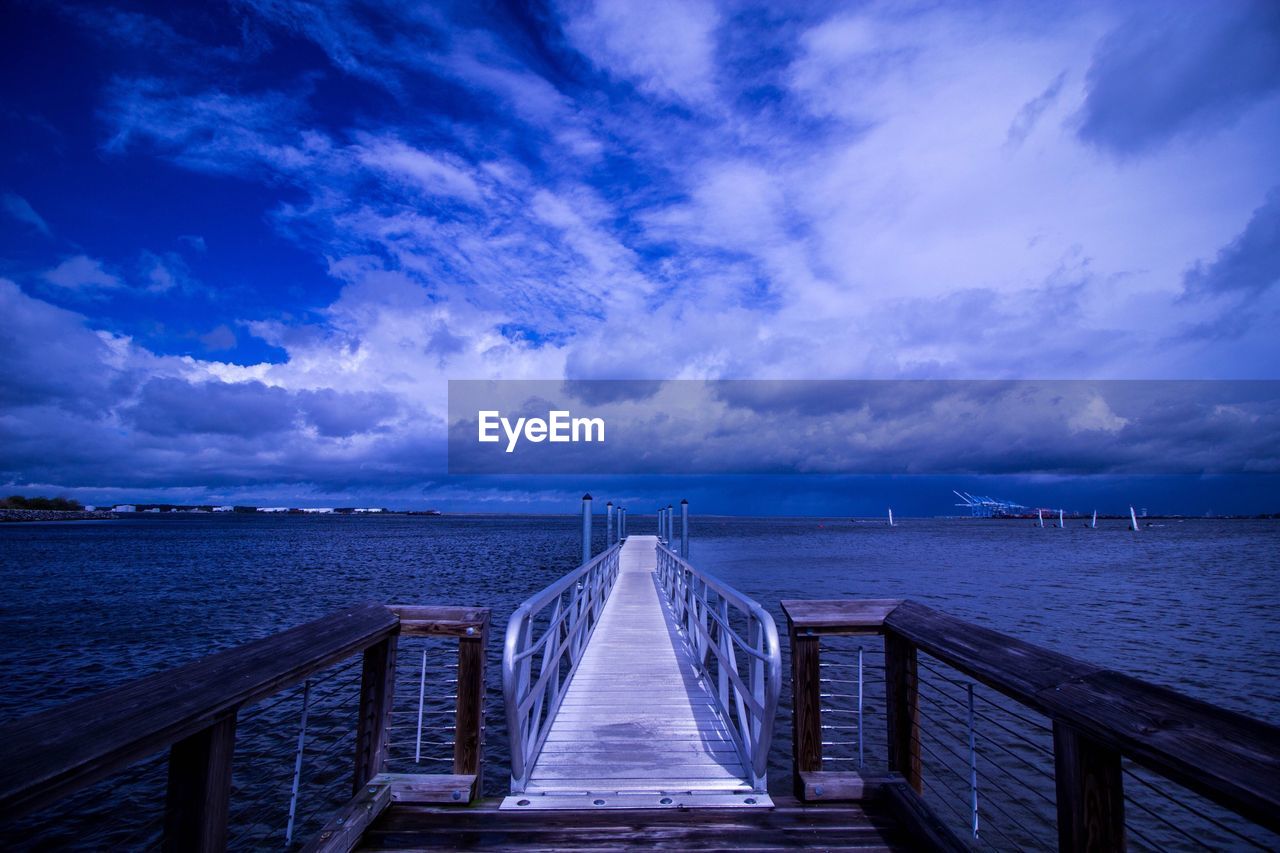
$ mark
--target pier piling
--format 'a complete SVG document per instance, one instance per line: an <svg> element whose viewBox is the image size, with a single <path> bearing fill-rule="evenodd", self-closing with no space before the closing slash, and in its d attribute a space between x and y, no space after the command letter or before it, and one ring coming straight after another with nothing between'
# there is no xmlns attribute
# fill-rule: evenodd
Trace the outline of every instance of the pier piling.
<svg viewBox="0 0 1280 853"><path fill-rule="evenodd" d="M687 560L689 555L689 516L688 503L687 499L682 499L681 504L681 531L680 554L681 558Z"/></svg>
<svg viewBox="0 0 1280 853"><path fill-rule="evenodd" d="M590 561L591 557L592 504L593 498L589 493L584 495L582 502L582 557L581 562L584 564Z"/></svg>

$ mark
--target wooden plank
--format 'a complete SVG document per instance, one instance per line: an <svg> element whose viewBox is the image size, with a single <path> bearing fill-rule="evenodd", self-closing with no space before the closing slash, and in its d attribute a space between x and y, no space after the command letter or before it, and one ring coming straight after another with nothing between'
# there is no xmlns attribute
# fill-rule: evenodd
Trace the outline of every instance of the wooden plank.
<svg viewBox="0 0 1280 853"><path fill-rule="evenodd" d="M886 617L902 603L900 599L826 600L784 600L780 603L790 627L796 630L816 634L849 635L881 633Z"/></svg>
<svg viewBox="0 0 1280 853"><path fill-rule="evenodd" d="M363 839L365 831L391 803L391 784L384 783L364 785L343 808L331 818L321 831L302 848L303 853L347 853L357 847Z"/></svg>
<svg viewBox="0 0 1280 853"><path fill-rule="evenodd" d="M1040 694L1039 700L1056 718L1096 742L1106 746L1273 831L1280 832L1280 727L1231 712L1132 677L1112 672L1096 672L1077 681L1057 686Z"/></svg>
<svg viewBox="0 0 1280 853"><path fill-rule="evenodd" d="M209 727L174 744L170 751L162 849L166 851L194 851L200 853L225 850L227 840L227 829L236 729L236 715L232 711Z"/></svg>
<svg viewBox="0 0 1280 853"><path fill-rule="evenodd" d="M881 775L865 777L857 771L805 771L800 774L803 786L803 800L807 802L826 801L862 801L879 795L881 787L889 782L902 781L901 776L885 776Z"/></svg>
<svg viewBox="0 0 1280 853"><path fill-rule="evenodd" d="M489 608L393 604L386 607L400 620L400 632L402 636L463 637L476 635L487 630L490 618Z"/></svg>
<svg viewBox="0 0 1280 853"><path fill-rule="evenodd" d="M137 760L153 754L204 729L233 710L287 688L385 638L396 630L396 618L382 605L370 604L353 607L276 635L195 661L0 727L0 812L13 816L58 799Z"/></svg>
<svg viewBox="0 0 1280 853"><path fill-rule="evenodd" d="M357 794L376 775L382 772L386 763L390 740L388 729L392 712L398 635L392 635L364 652L357 725L353 777L353 794Z"/></svg>
<svg viewBox="0 0 1280 853"><path fill-rule="evenodd" d="M371 781L371 785L389 784L392 802L456 804L464 805L474 798L477 786L477 776L469 774L428 774L380 773Z"/></svg>
<svg viewBox="0 0 1280 853"><path fill-rule="evenodd" d="M885 641L886 712L888 736L888 769L902 774L908 784L918 793L922 792L922 772L919 721L917 654L916 647L910 642L894 634L886 634Z"/></svg>
<svg viewBox="0 0 1280 853"><path fill-rule="evenodd" d="M367 848L420 849L585 850L696 850L745 851L790 849L879 851L907 849L905 836L877 802L800 805L793 798L778 795L773 809L742 809L538 812L498 811L496 802L487 800L466 809L393 803L365 834Z"/></svg>
<svg viewBox="0 0 1280 853"><path fill-rule="evenodd" d="M1101 671L1099 667L974 624L911 601L904 601L885 618L886 630L910 641L930 655L975 678L1024 704L1044 711L1038 695L1043 690Z"/></svg>
<svg viewBox="0 0 1280 853"><path fill-rule="evenodd" d="M1055 722L1053 731L1054 743L1056 797L1059 849L1065 851L1109 851L1125 849L1124 799L1120 753L1091 740L1065 724Z"/></svg>
<svg viewBox="0 0 1280 853"><path fill-rule="evenodd" d="M967 853L972 849L954 833L945 822L940 819L912 786L905 781L883 784L880 798L889 814L896 818L899 824L914 840L911 848L949 853Z"/></svg>
<svg viewBox="0 0 1280 853"><path fill-rule="evenodd" d="M793 768L793 788L797 797L803 797L805 788L801 773L822 770L822 747L820 697L820 639L816 636L797 634L793 628L789 632L791 648L791 670L793 693L792 736Z"/></svg>

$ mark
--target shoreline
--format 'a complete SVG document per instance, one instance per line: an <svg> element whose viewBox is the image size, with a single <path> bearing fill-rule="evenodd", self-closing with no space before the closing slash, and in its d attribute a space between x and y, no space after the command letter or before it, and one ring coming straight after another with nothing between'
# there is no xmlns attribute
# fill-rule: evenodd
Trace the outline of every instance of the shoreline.
<svg viewBox="0 0 1280 853"><path fill-rule="evenodd" d="M98 510L90 511L11 509L0 509L0 523L11 523L56 521L108 520L116 518L116 513Z"/></svg>

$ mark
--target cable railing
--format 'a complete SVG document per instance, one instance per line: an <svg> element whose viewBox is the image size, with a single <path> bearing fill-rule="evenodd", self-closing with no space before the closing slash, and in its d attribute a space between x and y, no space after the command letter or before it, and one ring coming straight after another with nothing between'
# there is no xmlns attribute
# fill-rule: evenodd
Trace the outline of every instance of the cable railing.
<svg viewBox="0 0 1280 853"><path fill-rule="evenodd" d="M700 674L708 679L720 714L758 793L766 790L767 761L781 685L781 659L776 623L762 606L716 578L698 570L659 541L657 548L657 576L684 642L688 645Z"/></svg>
<svg viewBox="0 0 1280 853"><path fill-rule="evenodd" d="M963 621L912 602L876 601L785 601L791 643L794 698L793 745L796 795L809 801L881 797L926 844L943 849L1136 849L1141 850L1280 849L1280 729Z"/></svg>
<svg viewBox="0 0 1280 853"><path fill-rule="evenodd" d="M206 850L260 848L338 847L369 825L392 800L441 803L470 801L478 789L483 731L483 661L489 611L455 607L383 606L369 603L0 727L0 803L6 847ZM456 639L453 675L425 708L426 669L415 684L420 719L452 703L451 766L432 773L387 773L397 705L396 676L401 638ZM104 785L110 785L113 821L102 821L101 813L78 814L78 807L93 802Z"/></svg>
<svg viewBox="0 0 1280 853"><path fill-rule="evenodd" d="M622 545L620 541L517 606L508 623L503 650L503 687L511 755L511 792L523 792L566 690L617 579Z"/></svg>

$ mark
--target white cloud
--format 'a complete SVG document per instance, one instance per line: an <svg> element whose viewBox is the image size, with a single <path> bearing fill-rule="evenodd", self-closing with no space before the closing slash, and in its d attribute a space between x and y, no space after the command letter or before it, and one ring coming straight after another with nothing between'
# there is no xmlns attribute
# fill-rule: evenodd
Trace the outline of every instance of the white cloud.
<svg viewBox="0 0 1280 853"><path fill-rule="evenodd" d="M64 260L55 267L45 272L42 277L46 281L56 286L72 290L111 289L120 287L124 284L119 277L105 269L102 262L84 255L75 255Z"/></svg>
<svg viewBox="0 0 1280 853"><path fill-rule="evenodd" d="M659 97L694 102L709 101L715 94L715 32L721 20L713 4L704 0L655 0L641 4L618 0L597 0L567 10L566 31L575 46L602 68L623 79L631 80L642 90Z"/></svg>
<svg viewBox="0 0 1280 853"><path fill-rule="evenodd" d="M443 153L430 153L412 147L394 139L381 139L365 134L357 151L358 160L365 166L412 182L429 195L443 195L455 197L471 203L481 202L481 191L472 175L468 174L465 164L457 162L457 158Z"/></svg>
<svg viewBox="0 0 1280 853"><path fill-rule="evenodd" d="M21 196L11 193L6 193L0 198L5 210L11 217L32 227L46 237L52 237L52 232L48 224L34 209L26 199Z"/></svg>

